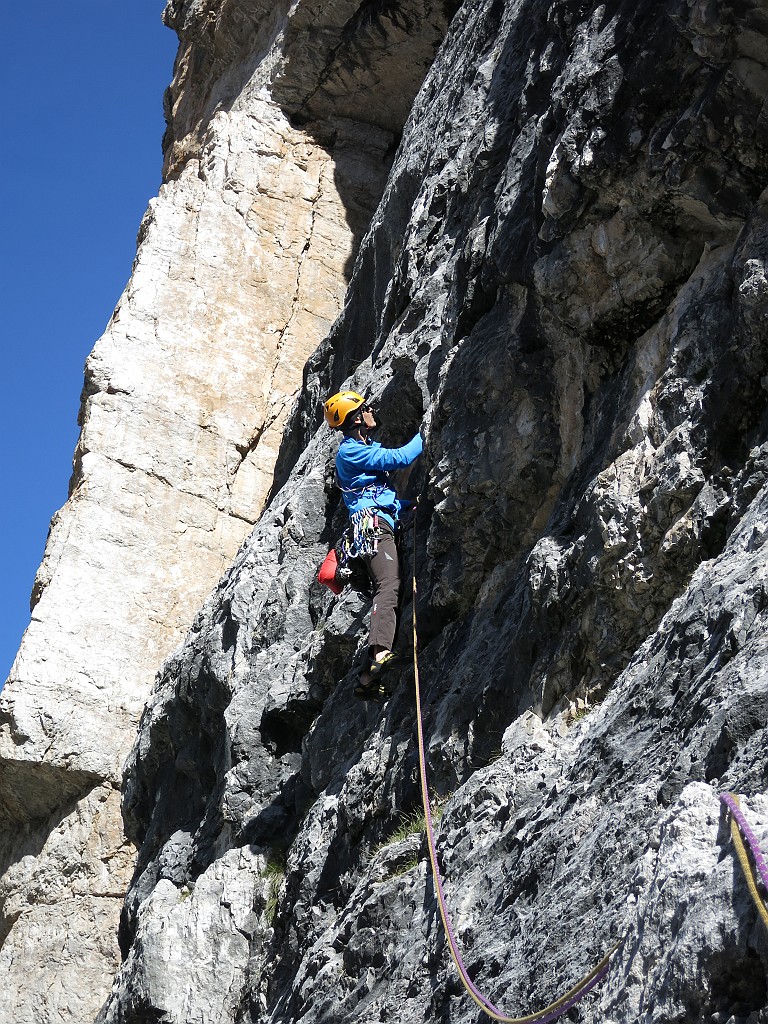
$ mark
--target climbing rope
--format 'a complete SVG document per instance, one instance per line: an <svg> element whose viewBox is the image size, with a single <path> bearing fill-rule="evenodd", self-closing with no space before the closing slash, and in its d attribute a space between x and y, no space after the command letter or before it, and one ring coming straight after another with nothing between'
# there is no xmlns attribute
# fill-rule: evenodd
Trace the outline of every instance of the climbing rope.
<svg viewBox="0 0 768 1024"><path fill-rule="evenodd" d="M738 858L743 870L751 896L764 923L768 929L768 911L765 902L758 889L755 871L750 861L742 836L746 841L751 851L764 888L768 893L768 868L759 844L740 807L739 795L724 793L719 795L721 801L731 813L731 833Z"/></svg>
<svg viewBox="0 0 768 1024"><path fill-rule="evenodd" d="M606 976L612 957L622 944L623 938L615 944L597 966L584 977L562 997L540 1011L521 1017L511 1017L504 1014L482 995L469 976L450 922L436 851L436 843L428 787L418 662L416 603L417 591L416 570L416 528L415 516L412 524L413 536L413 575L412 579L413 597L412 619L413 629L413 660L415 684L416 712L421 788L426 827L426 832L432 872L443 926L451 955L464 988L477 1005L488 1015L503 1024L542 1024L555 1020L578 1002Z"/></svg>

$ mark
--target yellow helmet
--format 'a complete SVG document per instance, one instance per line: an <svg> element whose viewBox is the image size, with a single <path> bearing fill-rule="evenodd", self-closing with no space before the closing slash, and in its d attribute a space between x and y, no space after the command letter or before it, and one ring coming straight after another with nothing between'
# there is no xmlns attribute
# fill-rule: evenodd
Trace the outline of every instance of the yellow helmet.
<svg viewBox="0 0 768 1024"><path fill-rule="evenodd" d="M341 429L347 416L365 404L365 398L350 389L336 393L324 402L324 414L326 422L334 429Z"/></svg>

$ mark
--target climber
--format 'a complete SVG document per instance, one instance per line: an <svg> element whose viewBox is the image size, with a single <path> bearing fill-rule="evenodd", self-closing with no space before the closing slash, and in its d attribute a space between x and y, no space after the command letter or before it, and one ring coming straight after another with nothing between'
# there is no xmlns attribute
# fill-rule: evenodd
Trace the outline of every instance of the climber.
<svg viewBox="0 0 768 1024"><path fill-rule="evenodd" d="M419 432L403 447L391 449L385 448L369 436L377 427L375 413L363 397L354 391L345 390L333 395L323 404L326 422L344 435L336 457L337 479L350 515L350 528L353 532L356 555L362 559L373 583L372 607L367 655L354 694L364 699L377 699L382 695L381 676L395 659L392 649L396 633L400 577L396 536L401 514L406 507L389 483L388 471L406 467L416 460L424 448Z"/></svg>

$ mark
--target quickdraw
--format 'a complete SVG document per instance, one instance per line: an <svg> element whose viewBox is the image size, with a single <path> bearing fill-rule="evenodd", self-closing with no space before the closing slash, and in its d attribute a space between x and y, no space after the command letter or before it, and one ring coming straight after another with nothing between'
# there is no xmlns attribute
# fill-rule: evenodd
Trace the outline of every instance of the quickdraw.
<svg viewBox="0 0 768 1024"><path fill-rule="evenodd" d="M377 511L371 508L366 508L350 515L349 524L337 546L337 554L340 568L344 570L352 559L375 555L378 547L379 527L379 519Z"/></svg>
<svg viewBox="0 0 768 1024"><path fill-rule="evenodd" d="M594 968L560 998L541 1010L521 1017L510 1017L495 1007L475 986L466 968L450 921L437 856L435 835L430 803L427 773L418 663L416 606L417 586L415 569L416 561L416 526L414 517L412 526L413 548L413 574L412 578L413 598L412 618L413 632L413 661L415 685L416 715L421 789L429 853L434 883L444 930L452 958L463 986L475 1003L490 1017L505 1024L543 1024L555 1020L577 1003L607 975L613 956L623 944L624 938L620 939Z"/></svg>

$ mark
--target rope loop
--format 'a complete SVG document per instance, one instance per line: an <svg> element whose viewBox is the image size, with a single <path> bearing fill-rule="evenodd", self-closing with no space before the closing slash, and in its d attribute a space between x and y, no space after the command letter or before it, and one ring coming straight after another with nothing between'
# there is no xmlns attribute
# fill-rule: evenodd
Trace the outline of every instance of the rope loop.
<svg viewBox="0 0 768 1024"><path fill-rule="evenodd" d="M607 975L614 955L624 942L624 937L616 943L596 966L560 998L541 1010L521 1017L509 1017L493 1005L476 987L469 975L450 921L437 856L435 834L430 802L427 775L418 661L416 600L417 596L416 563L416 520L414 515L412 526L413 552L412 596L413 658L418 746L421 788L428 846L433 878L442 922L451 955L463 986L470 997L487 1015L503 1024L543 1024L555 1020L577 1003Z"/></svg>

